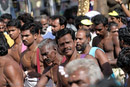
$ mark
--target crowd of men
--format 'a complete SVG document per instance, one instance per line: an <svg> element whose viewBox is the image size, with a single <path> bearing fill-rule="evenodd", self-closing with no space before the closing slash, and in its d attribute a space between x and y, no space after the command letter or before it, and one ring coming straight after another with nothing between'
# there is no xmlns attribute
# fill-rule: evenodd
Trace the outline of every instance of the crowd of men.
<svg viewBox="0 0 130 87"><path fill-rule="evenodd" d="M130 43L130 29L129 22L128 18L130 17L130 13L121 1L122 0L116 0L120 5L121 7L115 9L109 13L109 17L106 17L100 13L96 11L91 18L87 15L82 15L78 16L73 20L72 24L69 24L67 19L63 16L59 15L54 15L50 17L46 15L42 15L38 17L34 17L27 13L20 14L17 18L13 19L10 14L4 14L0 16L0 87L130 87Z"/></svg>

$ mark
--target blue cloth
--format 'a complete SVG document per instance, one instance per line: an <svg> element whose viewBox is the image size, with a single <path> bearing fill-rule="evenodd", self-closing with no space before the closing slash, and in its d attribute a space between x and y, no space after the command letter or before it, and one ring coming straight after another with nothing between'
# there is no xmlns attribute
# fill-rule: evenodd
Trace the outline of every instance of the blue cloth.
<svg viewBox="0 0 130 87"><path fill-rule="evenodd" d="M53 32L46 32L43 36L44 39L48 38L52 39L55 39L55 36L51 33Z"/></svg>
<svg viewBox="0 0 130 87"><path fill-rule="evenodd" d="M101 48L97 47L92 47L90 50L89 55L93 55L91 56L95 57L95 53L97 49L99 49L104 52Z"/></svg>

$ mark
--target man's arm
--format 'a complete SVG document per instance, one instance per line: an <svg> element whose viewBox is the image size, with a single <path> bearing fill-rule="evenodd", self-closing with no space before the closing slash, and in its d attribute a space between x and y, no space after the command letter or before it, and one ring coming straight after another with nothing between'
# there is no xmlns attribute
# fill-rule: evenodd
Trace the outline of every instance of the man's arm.
<svg viewBox="0 0 130 87"><path fill-rule="evenodd" d="M10 87L24 87L23 78L23 74L21 69L17 63L13 63L13 61L11 64L7 64L4 69L4 73L6 77L7 82L9 83Z"/></svg>
<svg viewBox="0 0 130 87"><path fill-rule="evenodd" d="M114 50L115 48L116 58L118 56L120 51L121 51L119 40L118 36L113 36Z"/></svg>
<svg viewBox="0 0 130 87"><path fill-rule="evenodd" d="M130 16L130 12L129 11L125 6L122 1L123 0L114 0L118 3L119 3L125 13L129 18Z"/></svg>
<svg viewBox="0 0 130 87"><path fill-rule="evenodd" d="M42 75L42 76L38 82L36 86L37 87L46 87L46 86L48 79L45 75Z"/></svg>
<svg viewBox="0 0 130 87"><path fill-rule="evenodd" d="M109 77L113 72L112 73L112 68L110 64L109 65L109 61L106 54L102 51L99 49L97 49L95 55L95 56L99 62L101 66L103 74L105 75L103 76Z"/></svg>

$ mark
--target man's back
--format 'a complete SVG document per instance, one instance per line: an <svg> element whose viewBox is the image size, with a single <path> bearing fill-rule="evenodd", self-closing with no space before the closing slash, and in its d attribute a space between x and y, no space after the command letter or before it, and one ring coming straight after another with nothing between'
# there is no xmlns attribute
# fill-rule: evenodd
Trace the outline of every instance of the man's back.
<svg viewBox="0 0 130 87"><path fill-rule="evenodd" d="M11 57L8 55L0 57L0 87L23 87L23 76L22 69L19 67L18 63L13 60L12 57Z"/></svg>

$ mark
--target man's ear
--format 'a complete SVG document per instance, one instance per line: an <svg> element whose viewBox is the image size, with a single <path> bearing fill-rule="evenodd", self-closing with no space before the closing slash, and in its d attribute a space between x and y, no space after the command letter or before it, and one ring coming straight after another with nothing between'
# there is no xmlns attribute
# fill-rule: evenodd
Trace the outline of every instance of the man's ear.
<svg viewBox="0 0 130 87"><path fill-rule="evenodd" d="M82 25L79 25L79 29L82 29Z"/></svg>
<svg viewBox="0 0 130 87"><path fill-rule="evenodd" d="M87 39L88 43L92 40L91 39L89 36Z"/></svg>
<svg viewBox="0 0 130 87"><path fill-rule="evenodd" d="M21 34L21 30L19 28L18 32L19 30L19 34Z"/></svg>
<svg viewBox="0 0 130 87"><path fill-rule="evenodd" d="M52 46L54 47L52 48L56 51L57 51L57 47Z"/></svg>
<svg viewBox="0 0 130 87"><path fill-rule="evenodd" d="M76 43L77 45L76 41L77 40L74 40L74 44L76 48Z"/></svg>
<svg viewBox="0 0 130 87"><path fill-rule="evenodd" d="M64 29L65 27L65 25L61 25L61 29Z"/></svg>
<svg viewBox="0 0 130 87"><path fill-rule="evenodd" d="M39 34L34 34L34 39L36 40L38 35Z"/></svg>
<svg viewBox="0 0 130 87"><path fill-rule="evenodd" d="M105 29L108 30L108 25L105 25Z"/></svg>

